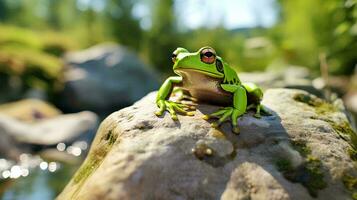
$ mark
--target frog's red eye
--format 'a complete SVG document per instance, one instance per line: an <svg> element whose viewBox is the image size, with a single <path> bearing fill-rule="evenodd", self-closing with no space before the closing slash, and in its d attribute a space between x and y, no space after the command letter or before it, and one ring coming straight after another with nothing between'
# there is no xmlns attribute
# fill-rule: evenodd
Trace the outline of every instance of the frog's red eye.
<svg viewBox="0 0 357 200"><path fill-rule="evenodd" d="M216 58L216 51L215 53L214 49L210 48L205 48L201 51L200 55L202 63L203 62L207 64L211 64L215 62Z"/></svg>

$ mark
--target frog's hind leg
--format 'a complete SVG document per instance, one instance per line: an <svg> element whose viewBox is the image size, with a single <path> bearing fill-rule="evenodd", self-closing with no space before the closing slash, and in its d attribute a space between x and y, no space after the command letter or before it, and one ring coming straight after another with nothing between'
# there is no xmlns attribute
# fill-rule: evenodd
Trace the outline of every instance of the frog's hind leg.
<svg viewBox="0 0 357 200"><path fill-rule="evenodd" d="M248 108L250 109L255 108L256 110L256 114L255 112L254 117L259 118L261 118L261 114L262 108L261 101L263 97L263 93L261 89L256 84L252 83L242 83L247 92L248 104L249 105Z"/></svg>

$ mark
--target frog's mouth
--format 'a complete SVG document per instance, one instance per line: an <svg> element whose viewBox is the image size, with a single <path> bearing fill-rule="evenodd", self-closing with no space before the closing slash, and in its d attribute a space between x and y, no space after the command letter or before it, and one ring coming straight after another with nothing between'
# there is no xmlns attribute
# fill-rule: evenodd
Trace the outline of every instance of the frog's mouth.
<svg viewBox="0 0 357 200"><path fill-rule="evenodd" d="M174 72L179 75L183 75L188 73L193 72L193 74L201 74L206 75L210 77L219 78L223 78L224 76L225 75L216 73L208 71L207 71L200 69L200 70L192 68L187 68L189 67L185 68L174 69Z"/></svg>

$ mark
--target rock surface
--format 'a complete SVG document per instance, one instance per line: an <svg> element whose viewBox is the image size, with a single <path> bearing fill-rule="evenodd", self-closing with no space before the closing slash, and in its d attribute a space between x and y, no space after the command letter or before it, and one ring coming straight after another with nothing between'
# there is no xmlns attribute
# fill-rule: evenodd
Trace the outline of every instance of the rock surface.
<svg viewBox="0 0 357 200"><path fill-rule="evenodd" d="M272 89L265 92L263 104L272 111L273 116L266 116L260 119L253 118L251 113L246 114L238 120L241 130L240 136L233 134L229 123L224 123L220 130L211 128L209 123L201 118L203 114L212 112L219 107L208 105L199 105L194 117L180 116L178 122L173 121L167 113L160 118L153 115L157 108L155 104L155 92L150 94L132 106L114 113L102 122L87 159L57 199L217 199L325 199L350 199L356 194L357 172L354 163L356 156L356 137L348 123L345 115L333 106L301 90L283 89Z"/></svg>
<svg viewBox="0 0 357 200"><path fill-rule="evenodd" d="M102 44L83 51L70 53L65 57L65 61L69 69L66 71L65 76L66 81L64 90L61 95L59 106L65 110L71 112L76 112L84 110L89 110L98 113L110 113L120 108L130 105L149 92L159 88L158 76L145 65L136 55L125 48L120 46L108 44Z"/></svg>
<svg viewBox="0 0 357 200"><path fill-rule="evenodd" d="M0 114L0 134L1 138L6 136L12 138L19 143L35 144L42 145L52 145L56 144L60 142L68 142L72 141L77 138L82 134L87 132L95 128L97 124L97 117L94 113L87 111L82 112L73 114L67 114L47 119L44 119L35 123L26 123L6 115Z"/></svg>

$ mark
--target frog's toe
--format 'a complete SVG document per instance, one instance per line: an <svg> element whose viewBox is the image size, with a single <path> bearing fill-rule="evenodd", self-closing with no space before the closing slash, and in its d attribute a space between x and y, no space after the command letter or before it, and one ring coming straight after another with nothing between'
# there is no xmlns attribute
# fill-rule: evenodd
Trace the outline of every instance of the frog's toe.
<svg viewBox="0 0 357 200"><path fill-rule="evenodd" d="M256 113L255 115L254 113L254 117L257 118L261 118L261 114L260 113Z"/></svg>
<svg viewBox="0 0 357 200"><path fill-rule="evenodd" d="M156 117L157 116L159 116L163 115L164 111L165 113L166 107L166 106L164 102L162 101L158 102L158 104L159 110L155 112Z"/></svg>
<svg viewBox="0 0 357 200"><path fill-rule="evenodd" d="M196 98L192 97L188 95L183 95L178 98L180 101L183 100L188 100L193 102L197 102L199 100Z"/></svg>
<svg viewBox="0 0 357 200"><path fill-rule="evenodd" d="M196 110L196 106L189 106L189 109L194 110Z"/></svg>
<svg viewBox="0 0 357 200"><path fill-rule="evenodd" d="M240 130L238 126L234 126L232 129L233 133L238 134L240 133Z"/></svg>
<svg viewBox="0 0 357 200"><path fill-rule="evenodd" d="M184 105L180 107L184 108L182 109L189 110L196 110L196 108L197 104L190 104L183 102L176 102L180 105Z"/></svg>
<svg viewBox="0 0 357 200"><path fill-rule="evenodd" d="M194 116L194 112L186 112L186 115L189 116Z"/></svg>
<svg viewBox="0 0 357 200"><path fill-rule="evenodd" d="M188 110L189 109L185 109L187 106L181 104L173 103L172 106L173 104L174 111L176 111L184 115L191 116L195 115L193 114L195 113L191 111L190 113Z"/></svg>
<svg viewBox="0 0 357 200"><path fill-rule="evenodd" d="M159 117L160 116L163 114L161 111L157 111L156 110L155 115Z"/></svg>
<svg viewBox="0 0 357 200"><path fill-rule="evenodd" d="M212 124L211 122L211 127L214 128L218 128L219 124L217 122L213 122Z"/></svg>
<svg viewBox="0 0 357 200"><path fill-rule="evenodd" d="M203 114L202 119L206 120L210 119L210 116L208 115L204 115Z"/></svg>
<svg viewBox="0 0 357 200"><path fill-rule="evenodd" d="M176 114L172 114L171 116L172 120L173 120L177 121L178 119L178 118Z"/></svg>
<svg viewBox="0 0 357 200"><path fill-rule="evenodd" d="M198 99L193 97L190 97L190 100L193 102L198 102Z"/></svg>
<svg viewBox="0 0 357 200"><path fill-rule="evenodd" d="M191 108L187 106L188 107L184 107L183 110L187 111L191 111L196 109L191 109Z"/></svg>

